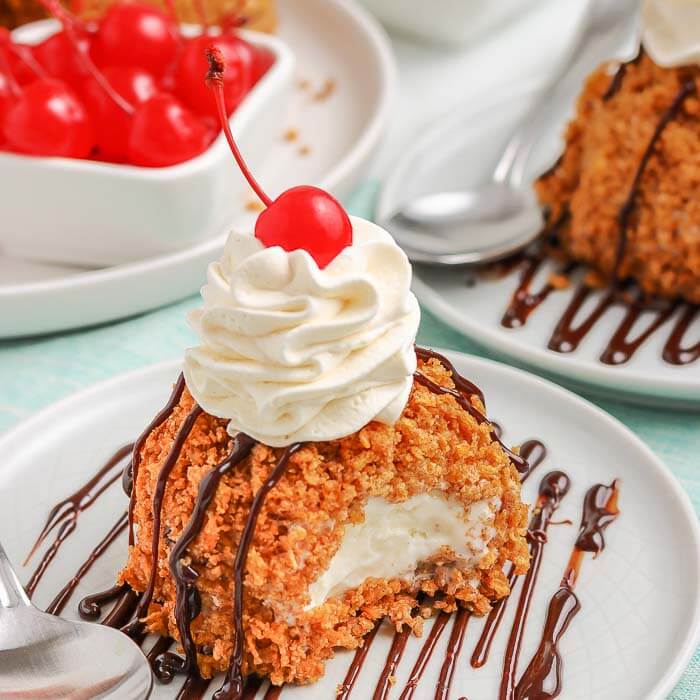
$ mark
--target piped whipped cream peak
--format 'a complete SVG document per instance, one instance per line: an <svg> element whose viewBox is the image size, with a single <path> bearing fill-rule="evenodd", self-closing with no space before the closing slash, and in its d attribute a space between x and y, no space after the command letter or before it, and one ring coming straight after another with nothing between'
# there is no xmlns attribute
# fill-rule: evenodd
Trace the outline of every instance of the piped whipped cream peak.
<svg viewBox="0 0 700 700"><path fill-rule="evenodd" d="M645 49L657 65L665 67L673 67L685 65L700 65L700 0L644 0L642 7L643 43Z"/></svg>
<svg viewBox="0 0 700 700"><path fill-rule="evenodd" d="M373 420L391 424L398 419L407 401L416 365L414 343L419 321L419 305L410 290L411 272L409 260L386 231L366 220L352 217L353 241L322 270L305 250L285 251L279 247L266 248L253 235L231 233L220 261L209 265L207 285L202 289L203 307L188 316L201 344L186 351L185 378L193 397L208 413L229 420L229 433L244 432L268 446L278 447L305 441L324 441L348 436Z"/></svg>

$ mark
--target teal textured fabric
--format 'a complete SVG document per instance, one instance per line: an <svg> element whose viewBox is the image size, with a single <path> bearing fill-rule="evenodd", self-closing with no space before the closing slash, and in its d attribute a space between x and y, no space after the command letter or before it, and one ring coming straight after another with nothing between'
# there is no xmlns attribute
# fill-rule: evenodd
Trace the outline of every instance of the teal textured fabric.
<svg viewBox="0 0 700 700"><path fill-rule="evenodd" d="M0 342L0 432L10 428L23 418L42 407L72 392L125 371L182 355L183 349L193 342L193 336L186 323L185 313L199 304L199 297L194 297L151 313L109 325L46 337ZM698 514L700 510L700 415L648 409L592 399L597 404L627 425L661 457L677 477L690 496ZM476 345L424 310L419 335L420 344L445 347L484 356L488 355ZM669 698L673 700L700 700L700 650ZM368 183L357 191L348 203L351 212L365 216L371 214L376 184Z"/></svg>

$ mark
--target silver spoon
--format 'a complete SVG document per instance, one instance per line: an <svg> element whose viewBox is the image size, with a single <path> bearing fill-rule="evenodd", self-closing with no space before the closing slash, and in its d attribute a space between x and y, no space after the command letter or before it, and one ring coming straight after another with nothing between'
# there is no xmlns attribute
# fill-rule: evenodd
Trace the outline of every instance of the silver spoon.
<svg viewBox="0 0 700 700"><path fill-rule="evenodd" d="M538 236L542 223L540 209L526 182L526 164L547 123L547 117L570 107L586 75L603 60L615 55L622 59L629 59L636 55L639 45L638 0L591 0L586 17L559 74L508 141L488 183L470 190L428 193L394 208L388 216L380 216L379 223L391 232L413 262L447 265L460 265L490 262L508 256L529 245ZM401 185L394 180L405 176L406 169L399 166L385 183L385 190L401 191ZM420 152L409 152L405 160L420 161ZM444 126L438 125L434 128L439 132Z"/></svg>
<svg viewBox="0 0 700 700"><path fill-rule="evenodd" d="M86 700L90 698L118 698L122 700L139 700L149 697L152 687L152 674L147 660L136 644L120 631L102 625L68 621L42 612L31 604L18 579L0 543L0 700L13 700L46 698L52 700Z"/></svg>

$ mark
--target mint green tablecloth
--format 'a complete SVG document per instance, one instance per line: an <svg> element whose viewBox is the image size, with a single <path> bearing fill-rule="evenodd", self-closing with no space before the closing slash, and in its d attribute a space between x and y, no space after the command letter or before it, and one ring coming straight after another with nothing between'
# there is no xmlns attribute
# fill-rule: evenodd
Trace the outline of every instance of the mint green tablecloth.
<svg viewBox="0 0 700 700"><path fill-rule="evenodd" d="M0 431L6 430L34 411L72 392L125 371L163 360L180 357L185 347L192 343L193 337L185 321L185 312L199 304L199 297L195 297L148 314L110 325L43 338L0 342ZM662 458L679 479L690 496L696 511L700 512L700 415L659 411L596 400L597 404L629 426ZM477 346L430 314L424 311L419 336L420 344L446 347L479 355L487 355ZM700 700L700 652L698 652L670 698L674 700ZM375 186L369 184L356 192L348 204L353 213L366 216L371 213Z"/></svg>

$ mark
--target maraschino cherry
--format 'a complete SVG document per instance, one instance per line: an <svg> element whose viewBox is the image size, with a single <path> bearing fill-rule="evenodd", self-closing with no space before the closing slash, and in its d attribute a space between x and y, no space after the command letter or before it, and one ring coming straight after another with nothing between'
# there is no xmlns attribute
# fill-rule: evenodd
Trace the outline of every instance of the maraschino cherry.
<svg viewBox="0 0 700 700"><path fill-rule="evenodd" d="M146 102L158 92L158 86L154 78L144 70L134 67L116 66L103 69L102 74L111 87L133 109L125 109L104 86L93 79L87 81L83 91L84 100L95 120L97 143L100 157L115 162L124 161L127 157L129 136L136 107Z"/></svg>
<svg viewBox="0 0 700 700"><path fill-rule="evenodd" d="M21 94L21 90L12 73L7 56L4 51L0 43L0 125L4 123L4 117L15 99ZM2 128L0 128L0 145L6 142Z"/></svg>
<svg viewBox="0 0 700 700"><path fill-rule="evenodd" d="M6 76L4 72L0 71L0 124L5 113L11 104L13 99L13 93L11 88L10 79Z"/></svg>
<svg viewBox="0 0 700 700"><path fill-rule="evenodd" d="M33 155L84 158L90 154L95 142L92 122L84 106L72 90L63 82L49 78L39 78L29 85L23 87L20 94L6 112L3 125L5 138L10 146L15 151Z"/></svg>
<svg viewBox="0 0 700 700"><path fill-rule="evenodd" d="M4 55L14 80L20 85L28 84L38 77L47 77L46 72L33 55L33 47L15 43L12 38L9 31L5 27L0 27L0 50Z"/></svg>
<svg viewBox="0 0 700 700"><path fill-rule="evenodd" d="M98 27L94 43L94 54L98 63L103 66L117 65L138 66L160 79L175 58L180 39L177 25L173 19L156 7L137 3L117 3L110 6Z"/></svg>
<svg viewBox="0 0 700 700"><path fill-rule="evenodd" d="M211 141L211 134L204 124L188 110L172 95L165 93L159 93L138 108L134 115L128 145L129 163L146 167L164 167L188 160L203 152Z"/></svg>
<svg viewBox="0 0 700 700"><path fill-rule="evenodd" d="M92 119L76 94L65 82L44 75L41 68L33 69L40 75L32 83L20 86L14 75L6 50L10 43L4 33L0 38L0 61L7 83L9 95L2 109L4 113L1 122L4 139L12 150L30 155L84 158L90 154L95 143Z"/></svg>
<svg viewBox="0 0 700 700"><path fill-rule="evenodd" d="M73 88L78 90L88 76L88 72L80 59L78 52L88 53L90 46L89 36L83 31L76 31L76 40L79 45L75 48L65 29L52 35L33 48L33 54L36 59L49 75L65 82Z"/></svg>
<svg viewBox="0 0 700 700"><path fill-rule="evenodd" d="M206 82L213 91L222 128L238 165L246 179L266 208L258 217L255 228L255 235L266 247L279 246L287 251L302 249L311 255L320 268L324 268L346 247L352 245L352 226L349 218L342 206L335 198L320 188L309 186L298 186L285 191L273 201L264 192L249 170L232 136L227 118L223 88L225 64L222 52L216 47L209 47L206 53L209 65Z"/></svg>

